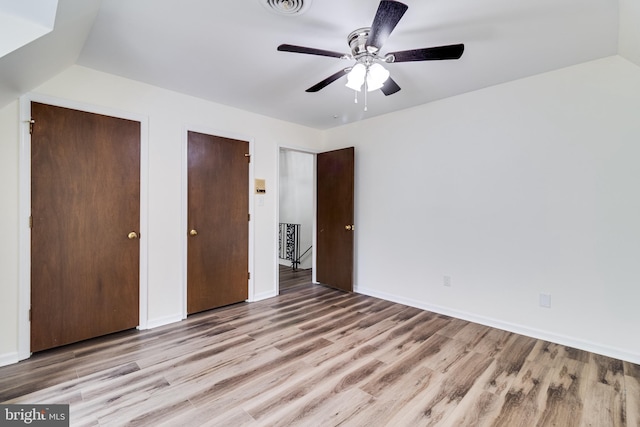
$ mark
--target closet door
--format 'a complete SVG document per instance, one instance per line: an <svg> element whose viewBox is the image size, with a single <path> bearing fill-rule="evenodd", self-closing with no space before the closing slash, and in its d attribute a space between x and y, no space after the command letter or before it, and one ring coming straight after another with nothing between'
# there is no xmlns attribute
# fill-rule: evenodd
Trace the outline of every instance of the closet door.
<svg viewBox="0 0 640 427"><path fill-rule="evenodd" d="M243 301L248 298L249 200L249 142L194 132L188 132L188 190L187 271L187 313L190 314Z"/></svg>
<svg viewBox="0 0 640 427"><path fill-rule="evenodd" d="M31 196L32 218L31 243L31 351L35 352L135 327L139 324L139 258L140 190L140 123L133 121L33 102L31 106L34 123L31 138Z"/></svg>

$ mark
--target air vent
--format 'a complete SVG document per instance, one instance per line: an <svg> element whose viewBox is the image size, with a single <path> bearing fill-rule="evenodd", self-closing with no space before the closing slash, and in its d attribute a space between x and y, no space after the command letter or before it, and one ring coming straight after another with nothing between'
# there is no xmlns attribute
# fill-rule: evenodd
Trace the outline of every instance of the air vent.
<svg viewBox="0 0 640 427"><path fill-rule="evenodd" d="M310 6L312 0L259 0L265 8L274 13L287 16L293 16L303 14Z"/></svg>

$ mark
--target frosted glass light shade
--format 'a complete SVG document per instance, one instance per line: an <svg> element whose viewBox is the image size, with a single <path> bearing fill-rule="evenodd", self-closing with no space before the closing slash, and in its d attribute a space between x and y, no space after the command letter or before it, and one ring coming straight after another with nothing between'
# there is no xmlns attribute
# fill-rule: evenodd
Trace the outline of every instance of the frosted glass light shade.
<svg viewBox="0 0 640 427"><path fill-rule="evenodd" d="M390 72L381 65L377 63L373 63L369 68L366 76L367 82L367 90L370 91L376 90L381 88L386 80L389 78Z"/></svg>
<svg viewBox="0 0 640 427"><path fill-rule="evenodd" d="M346 86L356 91L360 91L362 86L364 82L367 71L366 67L362 64L358 62L347 75L347 81Z"/></svg>

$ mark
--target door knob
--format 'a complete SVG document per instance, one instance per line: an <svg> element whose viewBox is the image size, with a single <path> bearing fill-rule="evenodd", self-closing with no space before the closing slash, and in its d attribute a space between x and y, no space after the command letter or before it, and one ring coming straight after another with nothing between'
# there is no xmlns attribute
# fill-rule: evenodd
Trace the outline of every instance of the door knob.
<svg viewBox="0 0 640 427"><path fill-rule="evenodd" d="M193 229L191 229L189 233L192 236L196 236L198 234L197 230Z"/></svg>
<svg viewBox="0 0 640 427"><path fill-rule="evenodd" d="M353 231L355 227L352 225L346 225L345 228L345 230L349 231Z"/></svg>
<svg viewBox="0 0 640 427"><path fill-rule="evenodd" d="M128 239L133 240L137 239L138 238L138 234L135 232L133 231L128 234Z"/></svg>

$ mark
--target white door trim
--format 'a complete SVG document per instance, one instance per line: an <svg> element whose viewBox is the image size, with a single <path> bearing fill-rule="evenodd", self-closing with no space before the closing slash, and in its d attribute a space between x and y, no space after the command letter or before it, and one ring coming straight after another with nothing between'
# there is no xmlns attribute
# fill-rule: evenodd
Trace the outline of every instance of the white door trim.
<svg viewBox="0 0 640 427"><path fill-rule="evenodd" d="M19 285L18 308L18 359L23 360L30 357L30 329L29 312L31 305L31 278L30 274L31 264L31 234L29 224L29 218L31 214L31 136L29 132L29 122L31 118L31 101L140 122L140 238L140 258L139 285L140 289L139 310L139 329L146 329L148 320L148 201L149 197L148 182L149 163L148 165L149 146L148 117L130 112L63 99L35 93L28 93L20 97L19 103L20 109L19 185Z"/></svg>
<svg viewBox="0 0 640 427"><path fill-rule="evenodd" d="M276 155L276 169L277 173L276 180L276 222L274 227L275 231L274 237L275 253L275 262L274 295L279 295L279 252L278 248L279 236L280 208L280 151L295 151L310 154L314 156L313 169L313 208L312 243L313 247L312 256L312 282L317 284L316 277L316 250L317 244L316 240L317 214L317 199L316 195L317 189L317 173L316 168L317 154L323 152L323 150L313 149L302 147L298 147L287 145L278 145Z"/></svg>

